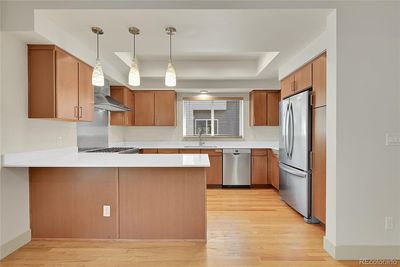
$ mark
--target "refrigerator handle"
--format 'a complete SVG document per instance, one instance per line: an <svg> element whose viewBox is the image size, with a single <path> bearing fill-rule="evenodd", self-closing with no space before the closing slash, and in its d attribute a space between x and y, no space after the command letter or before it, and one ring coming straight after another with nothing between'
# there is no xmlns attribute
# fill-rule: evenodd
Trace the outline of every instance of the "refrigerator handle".
<svg viewBox="0 0 400 267"><path fill-rule="evenodd" d="M288 142L288 120L289 110L290 103L289 103L286 109L284 125L284 135L285 133L284 140L284 145L286 156L289 157Z"/></svg>
<svg viewBox="0 0 400 267"><path fill-rule="evenodd" d="M299 177L302 177L306 178L308 174L304 172L296 170L296 169L286 167L284 164L280 163L279 165L280 169L281 169L286 172Z"/></svg>
<svg viewBox="0 0 400 267"><path fill-rule="evenodd" d="M290 153L290 158L292 158L294 146L294 120L293 107L291 102L290 109L290 120L291 126L290 143L290 150L289 155Z"/></svg>

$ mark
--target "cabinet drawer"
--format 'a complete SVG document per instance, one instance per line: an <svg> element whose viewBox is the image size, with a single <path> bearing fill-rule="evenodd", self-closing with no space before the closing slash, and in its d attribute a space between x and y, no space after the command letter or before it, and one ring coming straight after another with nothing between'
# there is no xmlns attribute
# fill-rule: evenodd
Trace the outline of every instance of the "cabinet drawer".
<svg viewBox="0 0 400 267"><path fill-rule="evenodd" d="M179 153L182 154L200 154L200 149L179 149Z"/></svg>
<svg viewBox="0 0 400 267"><path fill-rule="evenodd" d="M268 149L252 149L251 152L252 156L264 156L268 154Z"/></svg>
<svg viewBox="0 0 400 267"><path fill-rule="evenodd" d="M221 156L222 154L222 149L201 149L201 154L208 154L210 156Z"/></svg>

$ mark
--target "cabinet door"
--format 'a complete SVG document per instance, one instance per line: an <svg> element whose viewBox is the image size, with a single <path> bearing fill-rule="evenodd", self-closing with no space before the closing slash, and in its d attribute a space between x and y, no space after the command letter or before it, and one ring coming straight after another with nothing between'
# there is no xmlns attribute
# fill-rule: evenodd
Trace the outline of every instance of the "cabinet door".
<svg viewBox="0 0 400 267"><path fill-rule="evenodd" d="M322 222L325 223L326 209L326 107L321 107L312 110L312 123L313 127L312 132L312 149L313 155L312 160L312 192L313 196L312 201L312 214Z"/></svg>
<svg viewBox="0 0 400 267"><path fill-rule="evenodd" d="M279 161L278 156L272 153L271 161L272 173L271 183L275 188L279 190Z"/></svg>
<svg viewBox="0 0 400 267"><path fill-rule="evenodd" d="M76 59L64 52L56 49L56 116L58 119L73 120L78 120L79 105L78 104L78 88L79 84L78 79L78 62Z"/></svg>
<svg viewBox="0 0 400 267"><path fill-rule="evenodd" d="M158 152L158 150L156 149L141 149L140 153L143 154L157 154Z"/></svg>
<svg viewBox="0 0 400 267"><path fill-rule="evenodd" d="M113 111L111 112L110 113L110 125L117 125L122 126L126 125L126 116L125 112L121 112ZM117 86L111 86L110 89L110 96L121 103L125 104L126 101L124 99L124 92L123 87Z"/></svg>
<svg viewBox="0 0 400 267"><path fill-rule="evenodd" d="M313 102L312 104L313 108L321 107L326 105L326 54L323 54L312 63L313 79L312 85L313 95Z"/></svg>
<svg viewBox="0 0 400 267"><path fill-rule="evenodd" d="M280 96L280 92L268 92L267 95L267 125L270 126L279 126L279 106Z"/></svg>
<svg viewBox="0 0 400 267"><path fill-rule="evenodd" d="M310 88L312 87L312 65L311 63L304 66L297 71L295 73L295 91L296 93Z"/></svg>
<svg viewBox="0 0 400 267"><path fill-rule="evenodd" d="M281 99L283 99L293 94L294 94L294 75L290 75L281 81Z"/></svg>
<svg viewBox="0 0 400 267"><path fill-rule="evenodd" d="M250 118L251 126L265 126L267 123L267 101L266 92L264 91L252 91L250 94Z"/></svg>
<svg viewBox="0 0 400 267"><path fill-rule="evenodd" d="M268 156L266 155L264 156L252 156L252 172L251 174L252 184L257 185L264 184L268 184Z"/></svg>
<svg viewBox="0 0 400 267"><path fill-rule="evenodd" d="M201 152L203 154L208 154L210 162L210 167L206 169L207 183L207 185L222 185L222 150L220 149L202 149Z"/></svg>
<svg viewBox="0 0 400 267"><path fill-rule="evenodd" d="M80 62L79 65L79 120L86 121L93 121L94 103L94 91L91 79L92 73L92 67Z"/></svg>
<svg viewBox="0 0 400 267"><path fill-rule="evenodd" d="M154 126L155 122L154 123L155 106L154 91L135 91L134 99L135 115L134 113L135 119L135 125L138 126Z"/></svg>
<svg viewBox="0 0 400 267"><path fill-rule="evenodd" d="M156 126L176 126L176 91L155 91L154 100L155 98L154 122Z"/></svg>
<svg viewBox="0 0 400 267"><path fill-rule="evenodd" d="M126 90L124 90L125 102L124 104L131 109L131 111L125 112L125 125L130 126L134 125L134 95L130 90L126 88Z"/></svg>
<svg viewBox="0 0 400 267"><path fill-rule="evenodd" d="M199 154L201 153L200 149L179 149L179 153L182 154Z"/></svg>

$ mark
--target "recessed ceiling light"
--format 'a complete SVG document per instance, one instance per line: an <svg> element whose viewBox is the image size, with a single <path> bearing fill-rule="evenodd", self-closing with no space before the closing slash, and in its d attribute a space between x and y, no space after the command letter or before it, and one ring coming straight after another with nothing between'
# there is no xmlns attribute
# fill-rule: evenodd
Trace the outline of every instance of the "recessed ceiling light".
<svg viewBox="0 0 400 267"><path fill-rule="evenodd" d="M200 93L205 94L209 93L208 92L208 90L201 90Z"/></svg>

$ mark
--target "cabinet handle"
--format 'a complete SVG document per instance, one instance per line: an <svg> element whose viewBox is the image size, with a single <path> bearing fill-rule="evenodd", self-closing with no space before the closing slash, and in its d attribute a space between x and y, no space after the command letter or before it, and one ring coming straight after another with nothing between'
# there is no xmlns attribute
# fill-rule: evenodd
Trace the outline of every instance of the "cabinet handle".
<svg viewBox="0 0 400 267"><path fill-rule="evenodd" d="M79 110L78 112L78 106L74 106L74 117L77 118L78 118L78 114Z"/></svg>
<svg viewBox="0 0 400 267"><path fill-rule="evenodd" d="M80 114L79 118L82 118L83 116L83 107L80 107Z"/></svg>

